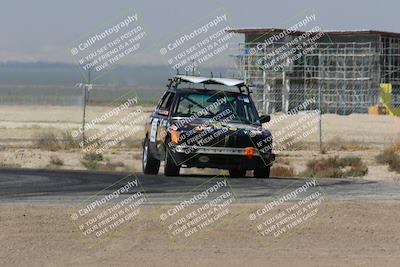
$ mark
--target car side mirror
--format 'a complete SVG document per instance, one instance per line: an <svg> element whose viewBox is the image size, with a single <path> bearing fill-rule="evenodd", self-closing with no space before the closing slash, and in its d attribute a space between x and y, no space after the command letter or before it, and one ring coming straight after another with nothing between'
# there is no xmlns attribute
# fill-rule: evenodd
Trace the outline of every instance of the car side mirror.
<svg viewBox="0 0 400 267"><path fill-rule="evenodd" d="M271 119L270 115L262 115L260 118L260 122L262 123L266 123L270 121Z"/></svg>

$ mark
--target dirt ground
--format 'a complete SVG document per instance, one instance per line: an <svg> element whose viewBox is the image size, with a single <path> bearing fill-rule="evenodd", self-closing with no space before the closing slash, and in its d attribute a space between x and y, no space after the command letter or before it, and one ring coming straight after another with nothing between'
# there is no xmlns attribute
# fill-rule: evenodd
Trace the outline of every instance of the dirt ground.
<svg viewBox="0 0 400 267"><path fill-rule="evenodd" d="M4 167L17 167L41 169L43 168L52 169L81 170L86 169L80 160L82 158L83 152L79 150L65 151L61 150L57 151L48 151L39 149L25 148L7 148L0 151L0 161ZM374 158L382 151L376 148L372 149L359 151L329 151L325 154L321 155L318 151L303 150L291 151L287 151L278 155L278 160L276 164L287 163L294 168L295 173L300 173L305 170L307 161L323 157L340 156L359 156L365 163L368 167L368 173L362 179L378 181L400 181L399 176L396 172L390 171L387 165L378 163ZM142 172L141 160L142 152L139 148L134 149L120 149L110 150L105 153L103 163L107 161L111 163L123 163L123 165L119 165L113 169L106 169L110 171ZM221 172L216 169L208 169L202 170L194 168L188 169L183 168L181 173L188 174L196 174L204 173L217 175ZM63 165L59 166L50 164L51 156L56 156L63 161Z"/></svg>
<svg viewBox="0 0 400 267"><path fill-rule="evenodd" d="M107 238L83 237L78 228L74 226L70 218L71 207L67 206L4 204L0 206L0 266L164 266L326 266L400 266L400 225L398 221L400 217L400 201L340 201L332 202L326 199L321 205L317 214L308 220L277 237L263 237L257 231L254 224L248 219L248 214L260 208L263 204L234 205L230 206L230 213L220 220L184 240L177 240L168 235L167 226L160 221L160 214L169 206L142 206L139 215L135 220L120 226Z"/></svg>
<svg viewBox="0 0 400 267"><path fill-rule="evenodd" d="M81 126L82 116L82 109L78 106L14 106L0 105L0 141L3 142L9 139L31 139L34 133L50 129L74 129ZM342 140L362 142L369 144L387 144L400 139L400 118L396 117L381 115L353 114L346 116L342 116L334 114L324 114L322 117L322 131L323 141L327 142L339 136ZM86 118L88 122L110 111L114 107L108 106L88 106ZM128 110L121 111L120 115L111 118L99 124L99 127L104 126L113 122L124 116L134 109L141 109L146 116L150 114L154 108L150 106L135 106ZM299 120L299 115L293 115L277 123L272 123L271 128L272 132L276 132L290 124ZM306 137L303 141L310 142L318 142L318 133L314 132ZM281 113L271 114L272 119L283 115ZM139 133L138 138L142 137Z"/></svg>
<svg viewBox="0 0 400 267"><path fill-rule="evenodd" d="M107 237L85 237L71 219L72 207L67 205L35 204L0 204L0 266L192 266L390 266L400 266L400 223L400 201L378 201L371 199L352 201L323 201L316 215L279 236L261 236L254 222L249 220L249 215L265 204L232 204L229 208L229 215L188 238L180 239L173 238L159 216L171 207L166 206L144 205L140 207L140 214L136 219L117 228ZM375 180L399 181L399 175L388 170L388 166L376 163L375 156L391 143L400 139L400 118L385 116L371 116L364 114L345 116L327 114L322 117L322 135L327 148L324 154L319 153L317 144L318 136L316 131L304 138L303 143L312 144L291 150L278 153L278 163L291 165L297 173L303 171L308 160L317 158L333 156L360 156L368 167L368 174L362 179ZM52 131L77 129L80 125L82 113L80 107L0 106L0 167L85 169L80 159L84 153L79 149L49 151L32 147L32 141L38 133ZM117 163L116 171L141 171L141 150L137 145L107 149L104 153L104 162ZM108 111L112 107L100 106L88 106L88 121ZM283 128L299 119L297 115L271 127L273 132ZM131 137L135 142L143 139L143 124L141 130ZM56 156L64 162L60 166L50 164L52 156ZM95 126L100 128L112 124L117 118ZM147 116L151 111L152 107L146 107L142 109ZM211 174L217 170L204 170L200 172ZM201 173L195 169L183 173ZM277 211L285 208L286 202ZM340 148L341 144L346 144L346 148Z"/></svg>
<svg viewBox="0 0 400 267"><path fill-rule="evenodd" d="M375 161L375 156L391 143L400 140L400 118L396 117L361 114L352 114L348 116L341 116L333 114L324 114L322 118L322 136L326 154L320 154L318 144L318 132L313 132L300 140L299 144L307 144L298 148L279 152L278 156L282 162L287 163L298 173L304 171L307 160L333 156L354 156L361 157L368 167L368 173L364 178L370 180L398 180L399 176L394 172L390 172L387 165L379 164ZM81 107L75 106L0 106L0 166L7 167L42 168L81 169L85 169L80 160L83 152L78 149L67 151L63 150L53 151L42 150L33 148L34 140L39 133L63 130L74 130L81 126L82 112ZM137 132L129 137L131 145L107 149L104 153L104 158L112 163L119 163L115 170L120 171L141 171L141 155L140 144L144 135L144 121L142 121ZM87 106L87 122L111 110L112 106ZM299 115L293 115L278 123L272 124L271 129L274 134L299 120ZM129 113L125 110L118 115L96 125L98 129L104 128ZM55 166L50 164L50 156L56 156L63 161L63 165ZM148 106L144 107L134 106L144 111L146 118L154 108ZM272 119L282 116L282 114L273 114ZM218 173L218 171L206 170L210 174ZM196 171L185 170L184 173L196 173ZM343 149L339 146L344 143L348 146Z"/></svg>

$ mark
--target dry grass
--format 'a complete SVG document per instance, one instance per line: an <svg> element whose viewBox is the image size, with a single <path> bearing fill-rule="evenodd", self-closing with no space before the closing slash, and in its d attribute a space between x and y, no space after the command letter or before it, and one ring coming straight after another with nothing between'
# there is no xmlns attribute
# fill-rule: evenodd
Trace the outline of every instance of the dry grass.
<svg viewBox="0 0 400 267"><path fill-rule="evenodd" d="M305 172L301 173L301 176L310 177L320 177L335 178L356 177L363 176L368 173L368 168L362 161L360 157L346 157L340 158L336 156L323 159L314 159L307 162L307 168Z"/></svg>
<svg viewBox="0 0 400 267"><path fill-rule="evenodd" d="M293 151L305 150L310 146L305 143L297 140L297 143L293 137L288 137L281 143L276 146L279 147L286 148L282 150Z"/></svg>
<svg viewBox="0 0 400 267"><path fill-rule="evenodd" d="M6 163L0 162L0 168L20 168L21 166L20 164L14 163Z"/></svg>
<svg viewBox="0 0 400 267"><path fill-rule="evenodd" d="M60 166L64 165L63 159L62 161L58 156L54 155L53 154L50 158L50 163L51 165Z"/></svg>
<svg viewBox="0 0 400 267"><path fill-rule="evenodd" d="M279 154L276 158L274 162L276 164L278 164L289 165L290 163L289 159L285 158L285 156L281 154Z"/></svg>
<svg viewBox="0 0 400 267"><path fill-rule="evenodd" d="M360 151L367 150L371 149L371 147L356 141L348 141L338 136L336 136L327 142L324 146L325 150L338 151Z"/></svg>
<svg viewBox="0 0 400 267"><path fill-rule="evenodd" d="M80 141L72 136L71 131L64 131L61 133L62 137L61 148L65 150L70 149L77 149L81 148L80 143Z"/></svg>
<svg viewBox="0 0 400 267"><path fill-rule="evenodd" d="M94 170L98 169L99 161L102 161L103 159L103 155L92 152L88 153L85 153L82 157L80 161L82 165L86 168L90 170Z"/></svg>
<svg viewBox="0 0 400 267"><path fill-rule="evenodd" d="M397 141L393 143L390 147L392 149L396 152L398 152L396 153L400 152L400 141Z"/></svg>
<svg viewBox="0 0 400 267"><path fill-rule="evenodd" d="M56 135L52 132L41 132L37 134L36 133L35 143L35 147L45 150L55 151L60 149L60 145L59 140L58 140Z"/></svg>
<svg viewBox="0 0 400 267"><path fill-rule="evenodd" d="M121 140L120 147L131 148L142 148L142 139L138 139L134 137L129 137L122 141Z"/></svg>
<svg viewBox="0 0 400 267"><path fill-rule="evenodd" d="M142 160L143 155L142 154L141 150L139 153L134 153L132 156L133 159L138 160Z"/></svg>
<svg viewBox="0 0 400 267"><path fill-rule="evenodd" d="M270 176L275 177L291 177L295 176L295 173L293 167L281 165L277 164L272 166Z"/></svg>
<svg viewBox="0 0 400 267"><path fill-rule="evenodd" d="M110 171L114 171L118 168L122 169L126 167L124 163L120 161L114 162L110 162L110 160L108 159L104 159L103 155L91 152L92 153L87 153L83 155L80 161L83 166L88 169L93 170Z"/></svg>
<svg viewBox="0 0 400 267"><path fill-rule="evenodd" d="M126 167L124 163L120 161L115 162L111 162L108 160L106 160L106 162L104 164L102 163L97 164L97 168L98 170L107 171L114 171L118 168L122 168Z"/></svg>
<svg viewBox="0 0 400 267"><path fill-rule="evenodd" d="M56 133L49 131L44 131L40 132L35 135L35 139L34 146L40 149L52 151L62 150L75 149L80 148L80 145L78 140L72 137L71 132L69 131L61 131L59 135L61 135L61 138L58 137Z"/></svg>
<svg viewBox="0 0 400 267"><path fill-rule="evenodd" d="M386 164L389 166L389 170L392 171L396 171L394 172L400 173L400 154L399 156L400 148L400 141L397 141L389 147L379 154L376 157L377 162L381 164Z"/></svg>

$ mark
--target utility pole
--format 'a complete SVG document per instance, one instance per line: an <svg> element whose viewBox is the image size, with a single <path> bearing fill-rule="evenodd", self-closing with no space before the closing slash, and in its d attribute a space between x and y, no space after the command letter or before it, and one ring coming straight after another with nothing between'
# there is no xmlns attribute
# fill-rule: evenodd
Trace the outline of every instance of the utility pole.
<svg viewBox="0 0 400 267"><path fill-rule="evenodd" d="M86 143L85 134L85 125L86 109L86 105L88 92L89 88L91 85L91 70L89 67L88 71L88 75L87 84L86 82L83 86L83 109L82 128L82 148L84 148Z"/></svg>

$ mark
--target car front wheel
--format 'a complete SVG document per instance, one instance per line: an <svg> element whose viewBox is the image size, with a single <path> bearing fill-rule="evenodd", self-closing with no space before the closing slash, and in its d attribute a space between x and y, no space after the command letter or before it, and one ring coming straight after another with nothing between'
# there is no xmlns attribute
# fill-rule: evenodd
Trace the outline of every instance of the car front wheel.
<svg viewBox="0 0 400 267"><path fill-rule="evenodd" d="M154 158L151 154L149 147L149 139L146 138L144 141L143 148L142 161L142 165L143 173L146 174L158 174L160 165L160 161Z"/></svg>
<svg viewBox="0 0 400 267"><path fill-rule="evenodd" d="M180 171L180 166L176 164L171 151L168 149L166 149L165 163L164 166L164 175L167 176L178 176Z"/></svg>

